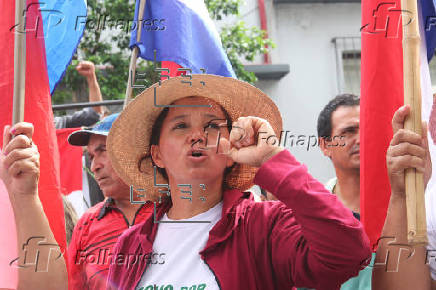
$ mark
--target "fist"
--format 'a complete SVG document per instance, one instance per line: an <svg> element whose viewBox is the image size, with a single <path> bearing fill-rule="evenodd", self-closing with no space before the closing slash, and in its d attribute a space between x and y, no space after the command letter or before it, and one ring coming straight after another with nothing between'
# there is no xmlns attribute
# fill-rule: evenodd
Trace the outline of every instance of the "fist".
<svg viewBox="0 0 436 290"><path fill-rule="evenodd" d="M427 134L427 127L425 122L422 127L422 136L412 131L404 129L404 120L410 112L410 106L403 106L394 113L392 124L394 134L387 151L386 159L388 172L392 191L393 194L405 194L405 169L414 168L424 174L424 181L426 186L431 176L431 164L430 155L428 147Z"/></svg>
<svg viewBox="0 0 436 290"><path fill-rule="evenodd" d="M267 120L256 117L240 117L235 123L234 121L230 135L229 140L223 139L219 140L225 154L232 158L235 162L249 165L255 167L260 167L265 162L273 156L283 150L283 148L279 146L279 141L273 129Z"/></svg>
<svg viewBox="0 0 436 290"><path fill-rule="evenodd" d="M36 146L32 141L32 137L34 129L32 124L24 122L20 122L12 127L8 126L4 126L3 143L2 150L0 156L0 177L8 190L12 202L15 195L23 195L36 194L40 171L39 153Z"/></svg>
<svg viewBox="0 0 436 290"><path fill-rule="evenodd" d="M95 67L93 63L89 61L81 61L76 67L76 69L80 75L81 75L87 78L90 78L95 76Z"/></svg>

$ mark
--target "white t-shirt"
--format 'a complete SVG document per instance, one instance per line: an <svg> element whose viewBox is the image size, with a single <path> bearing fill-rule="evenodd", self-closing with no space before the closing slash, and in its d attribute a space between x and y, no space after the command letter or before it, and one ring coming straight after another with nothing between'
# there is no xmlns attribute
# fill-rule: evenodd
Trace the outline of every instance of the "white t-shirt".
<svg viewBox="0 0 436 290"><path fill-rule="evenodd" d="M136 288L138 290L153 290L157 289L161 290L201 290L210 289L214 290L219 288L214 275L207 264L202 260L199 252L204 249L209 237L209 232L217 222L221 219L222 211L222 201L212 208L205 212L188 219L178 220L172 220L165 214L162 218L158 226L157 234L153 246L153 252L159 254L164 263L149 264ZM210 223L198 223L198 221L210 221Z"/></svg>

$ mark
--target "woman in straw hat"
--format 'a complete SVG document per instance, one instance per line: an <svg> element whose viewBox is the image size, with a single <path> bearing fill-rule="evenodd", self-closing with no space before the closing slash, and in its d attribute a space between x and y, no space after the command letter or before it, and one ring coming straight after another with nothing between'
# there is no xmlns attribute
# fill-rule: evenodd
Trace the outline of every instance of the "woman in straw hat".
<svg viewBox="0 0 436 290"><path fill-rule="evenodd" d="M306 167L297 162L290 152L279 146L277 135L282 129L281 115L274 103L263 92L248 84L234 79L208 75L193 75L189 83L186 77L174 78L150 87L129 104L113 125L108 138L108 151L114 167L121 178L139 192L156 201L155 215L124 233L117 242L108 280L108 287L115 289L289 289L293 286L302 286L320 289L338 289L339 285L356 274L366 264L370 254L369 243L361 225L344 206L317 181L308 174ZM281 202L255 202L249 192L244 192L254 183L273 193ZM164 260L156 264L149 258L156 256Z"/></svg>

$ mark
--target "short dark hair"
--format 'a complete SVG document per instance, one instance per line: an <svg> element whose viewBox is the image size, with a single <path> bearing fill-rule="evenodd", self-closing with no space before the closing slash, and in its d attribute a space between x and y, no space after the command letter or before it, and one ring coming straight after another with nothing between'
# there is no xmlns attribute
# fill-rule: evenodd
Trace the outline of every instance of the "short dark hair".
<svg viewBox="0 0 436 290"><path fill-rule="evenodd" d="M318 117L317 125L318 137L321 138L327 138L331 137L332 130L332 126L331 117L334 111L336 111L338 107L342 106L346 106L351 107L360 105L360 98L353 94L339 94L327 104L320 113Z"/></svg>

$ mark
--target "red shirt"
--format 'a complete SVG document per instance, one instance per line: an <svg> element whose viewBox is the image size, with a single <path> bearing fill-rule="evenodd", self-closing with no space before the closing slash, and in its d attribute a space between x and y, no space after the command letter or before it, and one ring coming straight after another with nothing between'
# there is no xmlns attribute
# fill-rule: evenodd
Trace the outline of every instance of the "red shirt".
<svg viewBox="0 0 436 290"><path fill-rule="evenodd" d="M248 194L235 189L223 192L223 208L222 217L209 233L209 239L205 247L199 254L214 274L220 289L289 289L294 286L313 288L320 290L339 289L340 285L351 277L356 275L369 262L371 253L368 238L364 232L361 224L346 207L320 183L311 177L305 166L298 163L288 150L284 150L263 164L256 174L254 182L272 193L282 202L254 202ZM150 217L143 223L128 230L120 237L114 250L115 254L143 256L150 253L159 225ZM147 263L111 264L108 280L108 289L134 289L146 269ZM165 203L158 208L155 220L159 220L170 207L170 203Z"/></svg>
<svg viewBox="0 0 436 290"><path fill-rule="evenodd" d="M116 262L113 255L113 247L121 234L131 226L141 223L149 217L153 211L153 203L148 202L140 207L135 214L133 224L129 226L128 221L124 215L114 204L113 199L109 198L105 201L97 204L86 212L79 220L74 229L71 241L68 250L69 290L98 289L106 289L106 284L108 272L110 264Z"/></svg>

